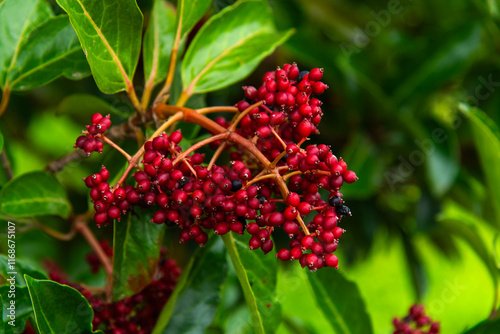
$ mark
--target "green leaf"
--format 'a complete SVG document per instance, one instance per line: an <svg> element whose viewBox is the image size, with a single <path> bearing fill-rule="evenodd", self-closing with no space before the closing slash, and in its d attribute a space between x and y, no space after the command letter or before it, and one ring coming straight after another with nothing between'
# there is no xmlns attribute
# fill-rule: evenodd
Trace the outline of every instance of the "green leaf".
<svg viewBox="0 0 500 334"><path fill-rule="evenodd" d="M40 333L49 334L73 334L78 332L83 334L92 333L98 333L103 334L102 331L93 332L92 327L93 311L88 302L78 291L71 287L48 280L36 280L25 274L25 279L28 287L37 327Z"/></svg>
<svg viewBox="0 0 500 334"><path fill-rule="evenodd" d="M48 19L53 15L49 4L44 0L25 0L20 7L18 0L4 0L0 2L0 36L3 36L0 39L0 87L5 88L7 75L15 66L18 57L21 51L21 45L27 37L31 31L35 29L43 22Z"/></svg>
<svg viewBox="0 0 500 334"><path fill-rule="evenodd" d="M25 330L26 323L30 317L33 317L33 311L28 289L27 287L15 286L15 290L11 290L11 285L9 284L0 287L0 294L5 302L3 305L3 311L2 320L5 325L5 329L4 333L9 334L14 334L21 333ZM11 307L11 301L14 301L15 313L15 318L9 317L10 313L9 307ZM11 321L15 319L15 321L11 323ZM11 325L15 323L15 327Z"/></svg>
<svg viewBox="0 0 500 334"><path fill-rule="evenodd" d="M123 220L114 222L114 246L113 269L113 300L119 300L139 292L150 283L156 270L160 254L160 250L162 243L165 230L165 224L158 225L151 222L155 210L136 209Z"/></svg>
<svg viewBox="0 0 500 334"><path fill-rule="evenodd" d="M28 265L26 265L23 261L16 258L14 263L9 264L9 259L8 255L0 254L0 274L4 279L11 278L13 275L15 278L15 284L22 287L25 286L24 273L32 277L39 279L47 279L46 275L32 268ZM14 272L16 274L10 274Z"/></svg>
<svg viewBox="0 0 500 334"><path fill-rule="evenodd" d="M32 89L46 84L62 75L67 78L77 80L91 74L86 60L77 37L66 15L61 15L49 19L35 30L25 39L21 45L21 49L14 66L9 72L7 76L7 83L12 91L23 91Z"/></svg>
<svg viewBox="0 0 500 334"><path fill-rule="evenodd" d="M489 228L488 223L484 221L473 213L469 212L453 201L447 201L443 206L443 210L436 218L439 223L450 233L459 237L466 241L483 262L487 268L494 284L496 293L498 293L500 273L500 269L497 267L494 252L494 234L491 228Z"/></svg>
<svg viewBox="0 0 500 334"><path fill-rule="evenodd" d="M0 132L0 154L3 150L4 140L2 132Z"/></svg>
<svg viewBox="0 0 500 334"><path fill-rule="evenodd" d="M459 173L458 150L459 146L458 141L454 133L446 132L441 128L436 128L432 131L439 131L444 134L442 138L446 138L444 142L431 141L431 139L427 138L427 143L430 143L431 152L426 152L424 147L419 148L428 156L425 161L426 173L428 180L428 184L434 195L438 196L442 196L451 188ZM442 172L446 170L446 174Z"/></svg>
<svg viewBox="0 0 500 334"><path fill-rule="evenodd" d="M424 58L425 62L419 67L407 79L397 86L397 88L392 95L395 103L401 103L411 98L419 97L433 91L444 83L466 70L478 55L478 50L481 46L481 25L470 23L465 26L454 30L451 36L434 54Z"/></svg>
<svg viewBox="0 0 500 334"><path fill-rule="evenodd" d="M166 78L168 70L173 43L175 35L175 20L176 14L171 5L164 0L155 0L151 14L150 21L144 37L143 53L144 63L144 70L147 81L156 84Z"/></svg>
<svg viewBox="0 0 500 334"><path fill-rule="evenodd" d="M166 305L163 309L158 321L153 332L154 334L167 333L204 333L213 321L220 301L220 293L227 276L227 272L226 251L221 241L217 238L211 238L206 247L198 250L184 270L182 275Z"/></svg>
<svg viewBox="0 0 500 334"><path fill-rule="evenodd" d="M500 318L494 320L488 319L480 323L471 329L463 333L464 334L485 334L498 333L500 329Z"/></svg>
<svg viewBox="0 0 500 334"><path fill-rule="evenodd" d="M315 273L311 273L308 277L319 309L330 322L336 334L366 334L373 333L372 323L370 318L366 311L366 307L358 288L356 284L345 278L340 271L332 268L324 268Z"/></svg>
<svg viewBox="0 0 500 334"><path fill-rule="evenodd" d="M234 236L231 232L222 237L238 278L242 287L245 299L248 307L250 311L253 327L255 333L273 333L277 328L281 320L281 305L277 302L276 297L277 266L275 257L270 254L265 255L248 249L248 235L242 236Z"/></svg>
<svg viewBox="0 0 500 334"><path fill-rule="evenodd" d="M463 104L459 104L459 109L469 120L472 127L473 136L480 158L483 171L486 177L486 183L490 190L495 208L498 222L500 219L500 173L497 172L500 170L500 132L498 126L480 109Z"/></svg>
<svg viewBox="0 0 500 334"><path fill-rule="evenodd" d="M182 64L182 80L185 91L189 94L206 92L216 90L225 87L242 79L253 71L260 61L273 52L275 48L286 41L293 31L278 32L274 26L270 9L266 2L259 0L238 1L235 5L226 8L218 14L213 16L200 30L189 47Z"/></svg>
<svg viewBox="0 0 500 334"><path fill-rule="evenodd" d="M177 0L177 14L176 25L177 29L181 29L180 39L182 40L189 32L200 19L201 19L212 3L212 0Z"/></svg>
<svg viewBox="0 0 500 334"><path fill-rule="evenodd" d="M104 100L94 95L88 94L73 94L63 99L59 105L57 110L57 114L66 114L82 116L82 119L88 120L94 113L100 113L104 115L108 114L112 114L124 117L130 117L130 109L123 106L114 107Z"/></svg>
<svg viewBox="0 0 500 334"><path fill-rule="evenodd" d="M58 4L69 14L71 22L78 36L85 53L97 85L101 91L107 94L112 94L132 86L132 79L136 68L141 46L142 24L143 18L135 0L123 0L119 1L109 0L96 1L90 0L57 0Z"/></svg>
<svg viewBox="0 0 500 334"><path fill-rule="evenodd" d="M37 171L22 175L13 179L6 184L0 192L0 211L7 216L18 217L27 217L43 215L57 215L66 218L69 216L71 207L64 190L54 176L45 172Z"/></svg>

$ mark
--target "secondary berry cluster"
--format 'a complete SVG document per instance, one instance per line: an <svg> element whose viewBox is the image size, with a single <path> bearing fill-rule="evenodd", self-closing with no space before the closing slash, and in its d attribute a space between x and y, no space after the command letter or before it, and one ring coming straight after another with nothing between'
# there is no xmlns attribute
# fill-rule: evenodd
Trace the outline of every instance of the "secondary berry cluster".
<svg viewBox="0 0 500 334"><path fill-rule="evenodd" d="M94 330L102 330L107 334L144 334L151 333L162 310L165 304L168 300L178 281L181 271L174 260L168 259L162 253L162 258L159 263L153 281L140 292L124 299L113 302L105 302L105 296L101 293L94 293L80 285L71 283L57 265L51 262L46 263L50 279L59 283L71 286L79 291L88 301L94 312L94 317L92 322ZM88 254L87 259L93 259L97 255L94 253ZM102 245L107 243L100 242Z"/></svg>
<svg viewBox="0 0 500 334"><path fill-rule="evenodd" d="M409 314L402 319L396 318L393 319L393 324L395 328L394 334L436 334L440 333L439 322L433 322L429 316L425 314L425 310L424 306L418 304L414 304L409 310Z"/></svg>
<svg viewBox="0 0 500 334"><path fill-rule="evenodd" d="M91 120L92 124L87 126L87 130L85 134L77 138L76 142L74 147L83 149L86 153L88 155L95 151L102 153L103 146L103 142L100 140L98 138L100 134L104 134L111 125L111 123L109 115L104 117L100 114L97 113L92 116Z"/></svg>
<svg viewBox="0 0 500 334"><path fill-rule="evenodd" d="M270 252L274 246L271 235L275 230L283 230L291 239L287 248L278 250L276 256L283 261L294 260L313 271L326 266L338 268L338 259L334 254L341 236L346 231L337 225L343 217L350 214L349 208L344 205L340 191L343 184L357 181L357 175L348 169L345 160L336 157L326 144L302 146L310 135L318 132L317 127L323 115L320 102L316 97L328 87L321 81L323 70L317 68L300 72L296 64L287 65L265 74L260 88L243 87L246 99L236 104L236 115L231 122L219 117L214 121L195 110L182 111L185 120L198 124L212 133L214 137L183 151L179 145L182 140L182 132L161 133L145 143L138 159L131 184L127 185L125 174L115 186L108 185L109 173L105 167L98 173L89 176L85 179L96 211L94 218L98 225L106 224L126 213L136 206L156 208L152 222L182 228L180 241L185 242L192 239L202 246L207 242L209 230L221 235L231 232L243 234L245 230L250 234L249 248ZM221 150L229 150L232 161L227 165L217 165L216 161ZM215 154L208 159L195 151L203 146L215 148ZM96 114L92 118L93 125L88 126L87 138L91 135L92 126L109 118ZM322 199L320 193L321 188L328 194L328 198ZM104 131L96 136L103 137Z"/></svg>

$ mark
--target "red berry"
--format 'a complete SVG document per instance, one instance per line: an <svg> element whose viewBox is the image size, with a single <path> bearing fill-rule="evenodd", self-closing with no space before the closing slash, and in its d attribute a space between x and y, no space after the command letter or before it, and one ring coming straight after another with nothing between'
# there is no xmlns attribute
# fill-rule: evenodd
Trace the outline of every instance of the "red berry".
<svg viewBox="0 0 500 334"><path fill-rule="evenodd" d="M296 128L297 134L301 136L303 138L307 138L312 132L313 127L311 123L306 119L304 119L298 124Z"/></svg>
<svg viewBox="0 0 500 334"><path fill-rule="evenodd" d="M303 237L301 241L301 245L303 250L308 249L310 249L314 242L314 237L312 235L308 235L304 237Z"/></svg>
<svg viewBox="0 0 500 334"><path fill-rule="evenodd" d="M283 261L289 261L291 258L291 251L288 249L280 249L276 255L276 257Z"/></svg>
<svg viewBox="0 0 500 334"><path fill-rule="evenodd" d="M309 73L309 77L308 75L309 80L314 81L318 81L322 79L323 73L324 72L323 68L313 68Z"/></svg>
<svg viewBox="0 0 500 334"><path fill-rule="evenodd" d="M331 267L338 268L338 259L336 255L332 254L326 254L325 257L325 262L326 266Z"/></svg>
<svg viewBox="0 0 500 334"><path fill-rule="evenodd" d="M343 174L343 180L347 183L352 183L358 180L358 178L354 172L352 171L345 171Z"/></svg>

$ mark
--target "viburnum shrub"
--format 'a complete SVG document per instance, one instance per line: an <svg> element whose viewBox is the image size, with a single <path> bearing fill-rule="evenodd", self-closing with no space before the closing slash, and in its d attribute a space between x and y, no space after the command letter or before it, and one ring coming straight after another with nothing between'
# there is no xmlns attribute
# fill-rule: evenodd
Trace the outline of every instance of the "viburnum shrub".
<svg viewBox="0 0 500 334"><path fill-rule="evenodd" d="M373 334L371 321L357 285L343 277L336 252L348 227L346 216L352 215L342 196L342 187L359 179L339 155L337 143L323 142L318 135L322 118L335 118L335 109L324 107L321 99L330 92L322 64L274 64L274 57L261 66L266 69L250 80L221 106L207 94L238 85L294 33L275 28L272 10L266 0L239 0L218 10L209 0L167 2L160 0L144 3L133 0L58 0L54 3L43 0L4 0L0 2L0 59L1 115L12 107L8 104L12 94L38 88L62 76L76 81L92 75L87 84L104 95L73 94L63 99L59 107L88 122L82 132L70 131L75 150L50 163L48 168L13 176L5 151L0 152L7 180L0 190L0 218L8 223L8 255L0 255L4 328L6 333L98 333L117 334L234 332L239 333L275 333L283 319L294 325L280 304L299 289L302 297L313 298L326 321L336 333ZM49 138L51 146L71 147L60 133L65 123L55 130L44 125L38 135ZM46 234L35 237L35 245L16 256L15 244L10 239L21 240L31 230ZM429 333L437 333L437 327L417 310L410 317L419 327L430 325ZM58 239L45 254L45 235ZM241 317L233 316L243 301L248 305ZM83 168L84 182L72 183ZM399 330L406 330L406 323L394 322ZM35 261L23 261L30 250ZM61 254L58 262L49 258ZM6 307L15 304L18 312Z"/></svg>
<svg viewBox="0 0 500 334"><path fill-rule="evenodd" d="M260 248L265 254L273 250L272 231L283 230L291 239L288 247L279 250L275 256L284 261L298 260L301 265L314 271L325 266L338 268L338 258L334 254L344 229L337 225L344 215L350 215L350 209L344 205L340 191L343 184L357 181L357 176L342 159L335 156L328 145L307 145L308 137L315 133L323 115L320 101L317 97L328 87L321 81L324 69L314 68L310 71L301 71L294 62L265 74L260 87L248 86L243 87L245 98L232 107L211 107L191 109L176 105L158 104L153 111L160 120L167 119L132 157L105 135L111 124L110 118L97 113L91 116L91 123L74 144L89 154L94 151L102 152L103 142L115 148L127 158L128 167L115 184L109 184L110 174L106 167L84 179L95 209L94 220L98 226L107 225L138 206L155 208L151 223L181 227L180 242L193 240L202 246L207 242L209 231L221 236L229 232L243 234L246 230L251 236L248 247L252 250ZM184 150L179 145L183 134L173 126L180 121L195 123L210 132L211 136ZM220 115L214 121L205 114L220 111L235 114L230 121ZM231 162L225 165L216 164L223 150L230 150ZM214 149L209 156L196 152L206 146ZM320 188L328 192L328 198L321 199ZM130 173L134 176L128 185L126 179Z"/></svg>

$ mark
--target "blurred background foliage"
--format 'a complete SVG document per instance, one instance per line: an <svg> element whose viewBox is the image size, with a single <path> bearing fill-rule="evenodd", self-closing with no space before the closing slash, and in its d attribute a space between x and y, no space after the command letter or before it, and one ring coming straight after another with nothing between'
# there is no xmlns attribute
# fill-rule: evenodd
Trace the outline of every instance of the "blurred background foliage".
<svg viewBox="0 0 500 334"><path fill-rule="evenodd" d="M324 81L331 87L322 97L325 116L314 142L330 144L337 155L342 157L361 179L343 188L344 198L354 215L342 222L347 231L338 250L342 271L359 285L377 333L390 333L392 316L403 316L413 302L422 301L432 318L441 321L442 333L459 333L485 319L498 306L497 285L500 243L497 238L500 227L498 197L499 183L494 183L500 152L494 140L488 140L488 131L495 133L500 117L500 0L453 1L435 0L270 0L279 29L295 28L296 34L242 83L205 96L207 105L232 105L242 98L241 86L257 84L262 74L284 63L297 62L300 69L325 68ZM92 78L79 81L59 80L27 93L14 95L0 125L5 141L4 146L15 175L44 168L53 160L73 151L74 141L91 112L114 110L114 121L118 122L133 110L124 94L108 96L99 92ZM309 274L299 268L280 264L278 294L285 316L278 333L331 332L329 325L316 310L304 277ZM97 278L89 273L83 260L89 249L80 238L70 243L56 242L35 229L19 235L18 254L39 266L44 258L57 259L74 279L93 284L104 279L103 272ZM102 164L119 169L126 161L108 147L102 155L73 162L56 175L66 188L76 212L85 212L88 207L87 191L81 179L93 172ZM226 285L216 322L232 333L243 332L250 317L234 274ZM166 239L170 254L182 264L187 262L193 246L178 246L176 235ZM469 107L458 108L460 102L482 109L492 122L483 129L471 120ZM235 1L214 0L213 12ZM95 231L101 238L111 238L111 228ZM152 1L137 1L146 14ZM142 74L138 72L136 90L141 93ZM54 220L49 223L66 230L65 222ZM7 181L2 170L0 185ZM490 152L490 160L483 158Z"/></svg>

